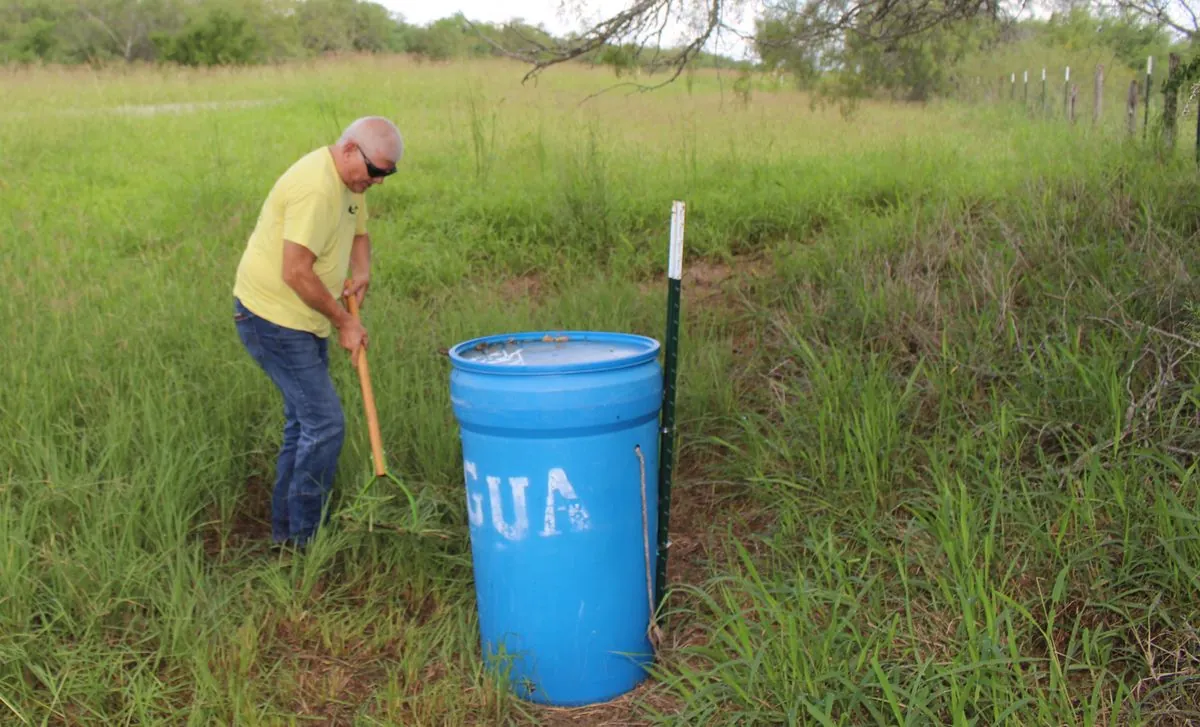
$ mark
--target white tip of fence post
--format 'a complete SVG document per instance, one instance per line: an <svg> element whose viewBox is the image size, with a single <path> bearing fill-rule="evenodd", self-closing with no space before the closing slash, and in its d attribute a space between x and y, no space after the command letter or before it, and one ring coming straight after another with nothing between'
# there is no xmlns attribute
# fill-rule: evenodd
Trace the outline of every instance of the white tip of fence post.
<svg viewBox="0 0 1200 727"><path fill-rule="evenodd" d="M1152 66L1153 56L1148 56L1147 63L1147 75L1152 75Z"/></svg>
<svg viewBox="0 0 1200 727"><path fill-rule="evenodd" d="M1068 65L1065 70L1065 80L1069 82L1070 74L1070 68Z"/></svg>
<svg viewBox="0 0 1200 727"><path fill-rule="evenodd" d="M672 215L670 239L668 277L675 280L681 280L682 272L685 212L685 203L681 201L674 201L672 207Z"/></svg>
<svg viewBox="0 0 1200 727"><path fill-rule="evenodd" d="M1041 80L1044 81L1046 80L1046 69L1047 68L1043 67L1041 76Z"/></svg>

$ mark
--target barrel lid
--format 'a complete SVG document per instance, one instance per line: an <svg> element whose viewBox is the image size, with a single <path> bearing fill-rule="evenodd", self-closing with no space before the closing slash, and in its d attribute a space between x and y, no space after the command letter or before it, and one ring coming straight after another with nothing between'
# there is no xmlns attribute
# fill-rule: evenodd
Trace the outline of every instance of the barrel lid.
<svg viewBox="0 0 1200 727"><path fill-rule="evenodd" d="M660 348L659 342L652 338L631 334L591 331L537 331L486 336L459 343L448 352L455 367L464 370L493 374L539 374L602 371L641 364L656 358Z"/></svg>

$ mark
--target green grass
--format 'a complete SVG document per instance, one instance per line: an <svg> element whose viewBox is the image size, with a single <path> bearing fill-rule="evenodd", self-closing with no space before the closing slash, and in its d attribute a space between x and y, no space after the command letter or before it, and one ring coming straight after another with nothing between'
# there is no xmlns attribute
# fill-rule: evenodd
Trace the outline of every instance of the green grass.
<svg viewBox="0 0 1200 727"><path fill-rule="evenodd" d="M731 92L731 77L703 76L647 96L616 92L578 103L613 79L575 68L522 88L519 67L352 60L234 72L19 71L2 77L8 110L0 115L0 271L8 289L0 307L0 677L0 716L17 724L487 724L596 719L540 710L516 701L479 663L458 439L448 401L446 347L475 335L534 328L603 328L661 336L670 201L688 201L675 532L666 644L650 685L604 713L632 721L689 724L1170 724L1200 717L1198 419L1196 270L1199 184L1188 158L1148 163L1136 144L983 106L863 107L850 120L787 91L755 91L747 103ZM374 481L357 380L344 356L333 363L350 424L335 503L337 520L305 558L272 558L263 549L266 491L283 415L276 394L242 350L232 329L231 276L262 199L279 171L368 112L396 118L409 144L402 172L369 195L376 268L364 315L372 339L371 368L392 479ZM146 116L105 112L112 105L256 100L273 103ZM414 535L408 491L423 526L445 536Z"/></svg>

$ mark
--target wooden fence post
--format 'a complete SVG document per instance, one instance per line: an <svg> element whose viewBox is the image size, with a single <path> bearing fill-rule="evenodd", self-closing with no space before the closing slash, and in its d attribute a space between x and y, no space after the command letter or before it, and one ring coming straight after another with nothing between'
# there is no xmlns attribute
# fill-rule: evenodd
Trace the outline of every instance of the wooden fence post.
<svg viewBox="0 0 1200 727"><path fill-rule="evenodd" d="M1069 99L1069 118L1072 125L1074 125L1076 121L1076 117L1077 97L1078 87L1075 83L1070 86Z"/></svg>
<svg viewBox="0 0 1200 727"><path fill-rule="evenodd" d="M1127 99L1127 111L1126 109L1128 132L1131 137L1136 134L1136 120L1139 97L1138 81L1135 77L1130 84Z"/></svg>
<svg viewBox="0 0 1200 727"><path fill-rule="evenodd" d="M1175 146L1175 138L1177 121L1176 117L1178 94L1178 89L1171 87L1178 73L1180 58L1176 53L1169 53L1167 82L1164 91L1164 107L1163 111L1164 125L1164 143L1167 150L1173 150Z"/></svg>
<svg viewBox="0 0 1200 727"><path fill-rule="evenodd" d="M1148 56L1147 63L1145 95L1145 105L1144 118L1143 135L1144 139L1148 139L1150 101L1151 97L1152 79L1152 72L1153 56Z"/></svg>
<svg viewBox="0 0 1200 727"><path fill-rule="evenodd" d="M1195 156L1197 165L1200 165L1200 107L1193 103L1193 110L1196 114L1197 118Z"/></svg>
<svg viewBox="0 0 1200 727"><path fill-rule="evenodd" d="M1103 84L1104 78L1104 67L1101 63L1096 66L1095 79L1094 101L1093 112L1093 127L1097 127L1100 121L1102 110Z"/></svg>

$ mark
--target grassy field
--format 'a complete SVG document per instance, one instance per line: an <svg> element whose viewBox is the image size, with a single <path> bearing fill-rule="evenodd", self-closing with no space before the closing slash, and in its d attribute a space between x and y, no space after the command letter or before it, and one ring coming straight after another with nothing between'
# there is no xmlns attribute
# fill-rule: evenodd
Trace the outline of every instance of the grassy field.
<svg viewBox="0 0 1200 727"><path fill-rule="evenodd" d="M1197 270L1200 190L1189 152L1155 163L1134 142L981 106L863 106L850 119L785 89L734 94L731 76L704 75L648 95L617 91L579 103L614 80L603 73L563 69L521 87L522 68L508 64L444 65L353 59L237 72L29 70L0 74L0 245L0 336L0 722L16 724L998 724L1175 724L1200 719L1200 522ZM459 445L448 399L446 348L471 336L532 328L601 328L661 336L671 200L688 202L676 490L667 636L651 681L620 702L570 713L519 703L479 663ZM277 175L302 153L332 140L352 118L379 112L398 121L409 149L400 174L370 193L375 276L364 312L387 457L396 478L374 482L357 380L344 355L332 363L350 422L331 527L304 558L273 557L266 551L268 486L282 419L279 398L236 341L230 298L233 272L262 200ZM411 533L404 487L418 495L425 535Z"/></svg>

